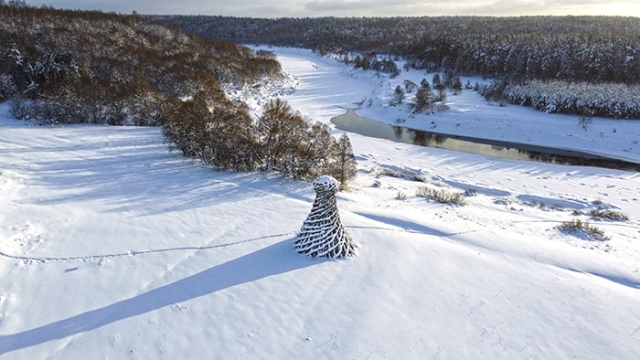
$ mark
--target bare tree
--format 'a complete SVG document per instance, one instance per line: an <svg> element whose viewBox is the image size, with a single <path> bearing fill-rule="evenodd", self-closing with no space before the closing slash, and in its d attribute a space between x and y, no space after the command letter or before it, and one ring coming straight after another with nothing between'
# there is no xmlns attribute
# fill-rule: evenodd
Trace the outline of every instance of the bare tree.
<svg viewBox="0 0 640 360"><path fill-rule="evenodd" d="M331 173L340 183L340 190L346 190L348 181L355 177L357 170L357 164L349 138L346 133L343 133L335 145L332 157L335 161Z"/></svg>

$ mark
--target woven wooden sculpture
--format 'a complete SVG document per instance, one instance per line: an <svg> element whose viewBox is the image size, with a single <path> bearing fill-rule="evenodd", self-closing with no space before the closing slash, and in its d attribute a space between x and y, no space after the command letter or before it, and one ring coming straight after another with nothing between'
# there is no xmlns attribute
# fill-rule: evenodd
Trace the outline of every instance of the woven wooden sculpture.
<svg viewBox="0 0 640 360"><path fill-rule="evenodd" d="M299 232L295 241L295 248L299 253L314 257L324 257L333 258L355 256L355 251L357 246L355 242L345 230L340 220L335 194L339 188L339 181L330 176L320 176L312 183L316 192L316 197L310 213L304 222Z"/></svg>

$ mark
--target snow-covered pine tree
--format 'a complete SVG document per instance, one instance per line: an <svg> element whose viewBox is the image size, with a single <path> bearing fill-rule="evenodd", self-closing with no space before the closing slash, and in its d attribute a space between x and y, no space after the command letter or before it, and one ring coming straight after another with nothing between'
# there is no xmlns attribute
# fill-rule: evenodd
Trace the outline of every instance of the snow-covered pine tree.
<svg viewBox="0 0 640 360"><path fill-rule="evenodd" d="M401 86L399 85L395 87L393 99L393 104L401 104L403 101L405 96L405 92Z"/></svg>
<svg viewBox="0 0 640 360"><path fill-rule="evenodd" d="M415 96L413 107L413 112L417 113L421 112L434 113L434 109L435 97L430 85L426 79L421 80L421 85L417 92Z"/></svg>
<svg viewBox="0 0 640 360"><path fill-rule="evenodd" d="M357 246L355 242L345 230L340 220L335 194L338 190L340 183L334 178L330 176L324 175L317 178L313 183L314 188L316 192L316 197L310 213L304 222L294 244L296 250L299 253L314 257L325 257L330 258L349 257L355 255Z"/></svg>

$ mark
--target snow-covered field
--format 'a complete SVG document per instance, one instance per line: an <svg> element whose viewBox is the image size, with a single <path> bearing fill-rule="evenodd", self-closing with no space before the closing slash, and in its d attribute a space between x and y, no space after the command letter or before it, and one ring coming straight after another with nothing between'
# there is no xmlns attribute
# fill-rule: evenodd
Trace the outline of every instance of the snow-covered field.
<svg viewBox="0 0 640 360"><path fill-rule="evenodd" d="M36 127L10 119L4 106L0 120L0 359L552 359L636 359L640 346L640 174L599 168L562 166L482 157L349 135L361 169L349 192L337 194L343 224L360 246L358 257L337 262L300 257L292 248L293 238L308 214L315 194L310 184L262 174L215 172L167 150L159 129L79 125L57 128ZM405 75L421 78L424 74L409 72L393 80L354 70L298 49L277 49L285 69L297 77L300 87L286 99L310 119L325 121L364 100L359 114L389 123L406 117L406 124L457 132L584 149L639 160L638 123L595 119L585 132L573 117L554 116L515 107L487 106L473 91L450 97L450 112L410 118L407 109L385 107L397 82ZM477 190L464 207L442 204L414 196L421 185L454 191ZM557 231L554 226L574 218L588 221L605 232L610 241L594 241ZM591 220L587 213L593 209L611 209L627 215L629 220L613 222ZM380 174L390 170L423 176L427 183Z"/></svg>

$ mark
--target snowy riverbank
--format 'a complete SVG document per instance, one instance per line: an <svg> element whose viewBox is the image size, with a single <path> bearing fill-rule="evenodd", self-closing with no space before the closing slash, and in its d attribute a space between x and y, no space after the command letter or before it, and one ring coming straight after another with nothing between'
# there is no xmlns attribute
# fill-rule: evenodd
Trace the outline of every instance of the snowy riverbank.
<svg viewBox="0 0 640 360"><path fill-rule="evenodd" d="M623 120L592 118L585 131L577 116L548 114L525 107L510 105L503 107L488 102L479 94L471 90L465 90L459 95L448 94L447 103L451 110L434 114L413 114L408 107L412 94L408 94L404 104L389 106L396 86L401 86L406 79L418 84L424 77L430 82L433 75L420 70L403 71L398 77L391 79L386 75L378 75L374 72L352 69L330 58L320 57L308 50L288 48L264 48L275 52L285 69L294 74L298 72L298 80L302 83L309 81L313 86L301 89L291 100L293 106L302 110L313 120L327 121L332 117L344 113L344 109L358 107L357 113L364 117L386 123L445 134L467 136L566 149L571 149L600 154L634 162L640 162L640 120ZM485 82L489 80L462 77L462 82ZM322 92L322 97L313 95Z"/></svg>

